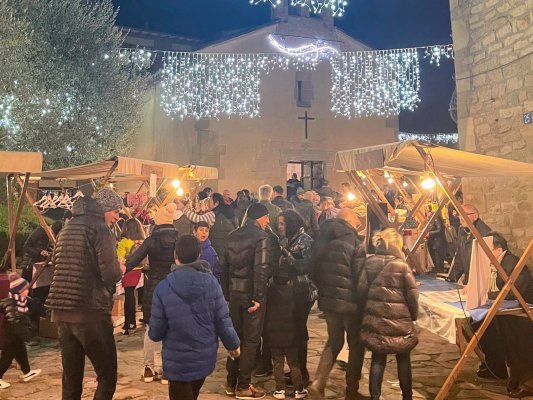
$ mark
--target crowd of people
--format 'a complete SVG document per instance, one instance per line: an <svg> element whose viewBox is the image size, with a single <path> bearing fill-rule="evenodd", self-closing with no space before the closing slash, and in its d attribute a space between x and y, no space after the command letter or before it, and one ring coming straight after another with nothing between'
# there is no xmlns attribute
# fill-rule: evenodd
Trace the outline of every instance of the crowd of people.
<svg viewBox="0 0 533 400"><path fill-rule="evenodd" d="M365 348L372 352L369 380L370 399L379 400L388 354L395 354L403 400L413 399L410 353L417 344L418 287L403 254L403 235L391 228L367 233L372 236L372 254L362 235L370 226L358 213L348 195L350 186L344 183L342 193L334 192L324 180L319 191L305 191L295 178L288 187L286 199L282 186L261 185L256 196L243 188L234 201L227 189L221 194L206 188L193 199L178 199L157 209L148 233L137 218L124 218L119 235L110 228L121 220L124 200L110 188L101 189L94 197L82 197L74 203L70 220L53 228L58 240L52 250L46 236L35 234L25 257L27 265L49 258L53 268L52 284L40 298L58 327L63 368L62 399L81 399L85 356L90 359L98 379L94 399L111 399L116 389L118 367L111 312L118 282L125 292L123 333L128 334L137 329L137 301L141 304L142 321L146 326L143 345L144 359L139 361L144 382L160 381L169 385L169 399L197 399L202 385L215 368L219 339L228 351L225 394L238 399L257 399L265 397L265 390L252 384L252 376L274 376L275 384L274 398L283 399L289 395L299 398L325 399L325 389L330 372L347 338L349 353L346 371L346 400L368 398L359 392ZM1 378L14 359L20 364L25 382L41 373L30 369L24 343L27 339L26 318L30 275L25 267L25 275L10 274L10 293L0 293L0 347L0 389L10 385ZM316 301L326 320L328 337L316 371L307 370L308 316ZM442 273L447 255L443 248L445 223L439 215L427 238L436 271ZM462 218L457 233L457 261L467 274L472 239ZM510 255L505 239L497 235L495 250L501 259ZM463 206L476 226L482 227L478 211L472 205ZM533 287L525 272L516 284L524 293ZM384 191L387 200L397 208L403 203L400 197ZM163 370L157 372L155 356L161 350ZM492 373L500 366L490 365L490 355L484 367ZM494 291L502 288L504 281L495 281ZM283 373L286 363L291 373Z"/></svg>

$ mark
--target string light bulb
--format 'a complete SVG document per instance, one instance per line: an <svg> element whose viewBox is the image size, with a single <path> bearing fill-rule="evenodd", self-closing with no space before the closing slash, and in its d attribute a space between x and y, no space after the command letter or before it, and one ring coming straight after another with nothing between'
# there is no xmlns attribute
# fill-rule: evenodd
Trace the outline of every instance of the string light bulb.
<svg viewBox="0 0 533 400"><path fill-rule="evenodd" d="M173 180L171 184L174 189L178 189L180 187L181 183L179 180L175 179L176 180Z"/></svg>
<svg viewBox="0 0 533 400"><path fill-rule="evenodd" d="M347 195L347 200L350 201L350 202L355 200L356 199L356 195L352 192L349 192Z"/></svg>
<svg viewBox="0 0 533 400"><path fill-rule="evenodd" d="M433 190L435 187L436 183L434 179L429 176L427 176L422 180L421 187L425 190Z"/></svg>
<svg viewBox="0 0 533 400"><path fill-rule="evenodd" d="M182 197L184 193L184 189L181 187L179 187L176 192L177 195L181 197L181 195Z"/></svg>

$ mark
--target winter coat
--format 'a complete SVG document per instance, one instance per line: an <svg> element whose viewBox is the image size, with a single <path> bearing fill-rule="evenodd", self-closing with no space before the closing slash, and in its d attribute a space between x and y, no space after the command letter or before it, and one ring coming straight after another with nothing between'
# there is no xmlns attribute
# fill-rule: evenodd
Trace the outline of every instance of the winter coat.
<svg viewBox="0 0 533 400"><path fill-rule="evenodd" d="M283 211L292 210L294 210L294 206L292 203L285 199L280 194L272 199L272 204L278 207ZM276 221L271 221L271 223L278 222Z"/></svg>
<svg viewBox="0 0 533 400"><path fill-rule="evenodd" d="M295 209L302 217L304 221L304 226L305 230L311 237L315 238L319 230L318 221L314 207L311 201L306 200L302 200L302 201L294 203Z"/></svg>
<svg viewBox="0 0 533 400"><path fill-rule="evenodd" d="M138 266L145 257L148 257L148 263L149 267L145 272L145 279L143 299L143 316L145 321L149 321L151 310L153 292L158 283L162 281L167 276L171 269L171 265L175 262L174 255L174 246L178 236L177 230L170 224L155 225L155 227L151 234L136 251L127 258L126 263L126 270L129 271Z"/></svg>
<svg viewBox="0 0 533 400"><path fill-rule="evenodd" d="M533 301L533 280L531 276L531 272L526 264L521 272L515 282L515 286L526 302L532 305ZM519 261L519 257L507 250L500 262L501 265L506 272L509 277ZM496 279L496 284L499 290L503 289L505 283L499 274ZM511 290L506 297L507 300L515 300L516 298L513 292ZM489 292L489 298L494 299L497 297L498 292Z"/></svg>
<svg viewBox="0 0 533 400"><path fill-rule="evenodd" d="M212 246L210 240L206 239L201 245L200 259L205 261L209 263L212 272L219 282L220 280L220 272L219 259L217 253Z"/></svg>
<svg viewBox="0 0 533 400"><path fill-rule="evenodd" d="M22 265L23 269L28 269L31 271L35 263L46 261L46 257L41 255L41 251L48 249L50 244L49 238L43 228L39 226L30 235L25 242L23 248L23 256Z"/></svg>
<svg viewBox="0 0 533 400"><path fill-rule="evenodd" d="M135 248L141 245L142 241L136 241L126 238L122 238L119 242L117 248L117 255L120 262L125 263L125 261ZM140 281L142 270L143 265L139 265L134 269L130 271L125 273L122 279L122 285L124 288L129 287L136 287Z"/></svg>
<svg viewBox="0 0 533 400"><path fill-rule="evenodd" d="M230 206L224 205L227 210L231 210L231 215L217 210L218 207L213 210L215 214L215 220L214 225L210 228L209 237L212 246L220 259L224 257L225 253L226 242L228 235L238 227L238 220L235 216Z"/></svg>
<svg viewBox="0 0 533 400"><path fill-rule="evenodd" d="M358 286L358 291L364 312L361 334L362 340L366 347L371 351L383 354L397 354L411 351L418 343L417 332L413 321L416 321L418 313L418 300L419 292L412 272L401 254L391 252L385 255L378 249L378 254L369 257L364 264Z"/></svg>
<svg viewBox="0 0 533 400"><path fill-rule="evenodd" d="M166 377L172 381L192 381L204 378L214 370L217 358L218 342L219 336L227 349L234 350L240 346L239 338L233 327L228 308L220 287L207 262L201 260L188 264L179 266L155 287L152 304L152 313L150 321L148 335L154 341L163 341L162 360Z"/></svg>
<svg viewBox="0 0 533 400"><path fill-rule="evenodd" d="M4 325L5 343L9 346L10 341L14 339L25 342L29 340L32 336L31 327L31 323L28 316L26 305L27 300L25 297L22 309L19 302L20 297L14 298L11 297L0 300L0 314L4 316Z"/></svg>
<svg viewBox="0 0 533 400"><path fill-rule="evenodd" d="M445 229L446 229L443 219L440 215L435 218L432 224L429 232L428 233L429 236L427 242L429 249L446 249L447 245Z"/></svg>
<svg viewBox="0 0 533 400"><path fill-rule="evenodd" d="M472 246L474 238L473 234L467 232L467 231L464 227L460 226L458 231L457 252L456 257L456 261L464 270L467 275L469 271L472 251ZM482 220L478 218L474 223L474 225L479 232L483 237L487 236L490 231L491 233L491 228L486 225Z"/></svg>
<svg viewBox="0 0 533 400"><path fill-rule="evenodd" d="M311 280L311 260L313 239L301 228L288 242L285 247L285 251L280 259L279 270L274 272L274 275L286 275L292 281L295 300L301 302L311 302L315 300L317 295L315 286Z"/></svg>
<svg viewBox="0 0 533 400"><path fill-rule="evenodd" d="M116 242L109 228L105 223L103 209L94 199L87 197L79 198L74 204L72 211L73 217L61 231L58 236L52 259L54 273L49 295L46 304L49 309L66 311L79 310L79 315L84 315L83 311L93 312L100 311L110 315L113 304L113 295L116 283L121 279L122 275L116 253Z"/></svg>
<svg viewBox="0 0 533 400"><path fill-rule="evenodd" d="M319 226L320 226L326 221L330 219L336 218L338 214L340 211L340 209L333 207L327 209L322 211L319 216L318 221Z"/></svg>
<svg viewBox="0 0 533 400"><path fill-rule="evenodd" d="M294 301L293 288L291 283L283 284L278 284L274 282L268 287L268 296L265 325L266 333L270 348L284 348L292 346L295 342L295 330L296 332L294 313Z"/></svg>
<svg viewBox="0 0 533 400"><path fill-rule="evenodd" d="M267 209L269 213L270 226L271 226L274 232L277 232L278 218L278 217L281 212L281 208L266 200L262 200L258 203L264 205Z"/></svg>
<svg viewBox="0 0 533 400"><path fill-rule="evenodd" d="M312 267L312 279L318 289L319 296L318 301L319 308L324 311L347 314L357 312L357 304L356 289L359 276L365 257L365 252L362 241L357 232L349 223L341 219L336 218L324 222L314 244L313 254L311 263Z"/></svg>
<svg viewBox="0 0 533 400"><path fill-rule="evenodd" d="M323 186L323 187L316 189L317 194L319 195L321 199L324 199L325 197L329 197L333 199L334 201L338 197L338 193L328 186Z"/></svg>
<svg viewBox="0 0 533 400"><path fill-rule="evenodd" d="M238 218L239 226L243 225L242 224L248 208L252 203L248 198L242 198L237 200L237 205L235 209L234 210L236 217Z"/></svg>
<svg viewBox="0 0 533 400"><path fill-rule="evenodd" d="M221 263L221 282L226 298L229 299L230 293L234 292L247 294L251 299L261 303L265 300L266 296L267 285L272 273L270 263L271 251L269 235L263 230L259 226L255 220L248 220L243 227L237 229L228 236L226 244L226 254L224 258L224 263Z"/></svg>

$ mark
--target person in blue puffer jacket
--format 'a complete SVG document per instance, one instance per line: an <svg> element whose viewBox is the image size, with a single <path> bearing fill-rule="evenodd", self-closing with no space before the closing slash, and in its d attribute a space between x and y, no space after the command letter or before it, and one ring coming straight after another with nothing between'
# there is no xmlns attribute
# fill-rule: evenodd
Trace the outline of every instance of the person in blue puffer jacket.
<svg viewBox="0 0 533 400"><path fill-rule="evenodd" d="M240 342L229 315L229 310L218 281L212 273L209 263L200 259L200 243L193 235L183 235L176 241L175 250L176 265L171 266L172 272L156 286L152 301L152 309L148 335L153 341L163 341L162 357L165 374L169 381L169 399L174 400L196 400L206 378L214 369L216 363L219 337L233 359L240 355Z"/></svg>

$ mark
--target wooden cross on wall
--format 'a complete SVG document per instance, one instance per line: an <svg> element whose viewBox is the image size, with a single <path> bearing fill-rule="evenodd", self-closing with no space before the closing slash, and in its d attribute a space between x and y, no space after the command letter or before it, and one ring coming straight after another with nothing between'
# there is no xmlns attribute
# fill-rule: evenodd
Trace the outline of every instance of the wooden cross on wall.
<svg viewBox="0 0 533 400"><path fill-rule="evenodd" d="M298 117L299 120L304 120L305 122L305 139L308 139L308 121L314 121L315 119L316 118L309 117L307 111L305 111L305 113L304 117Z"/></svg>

